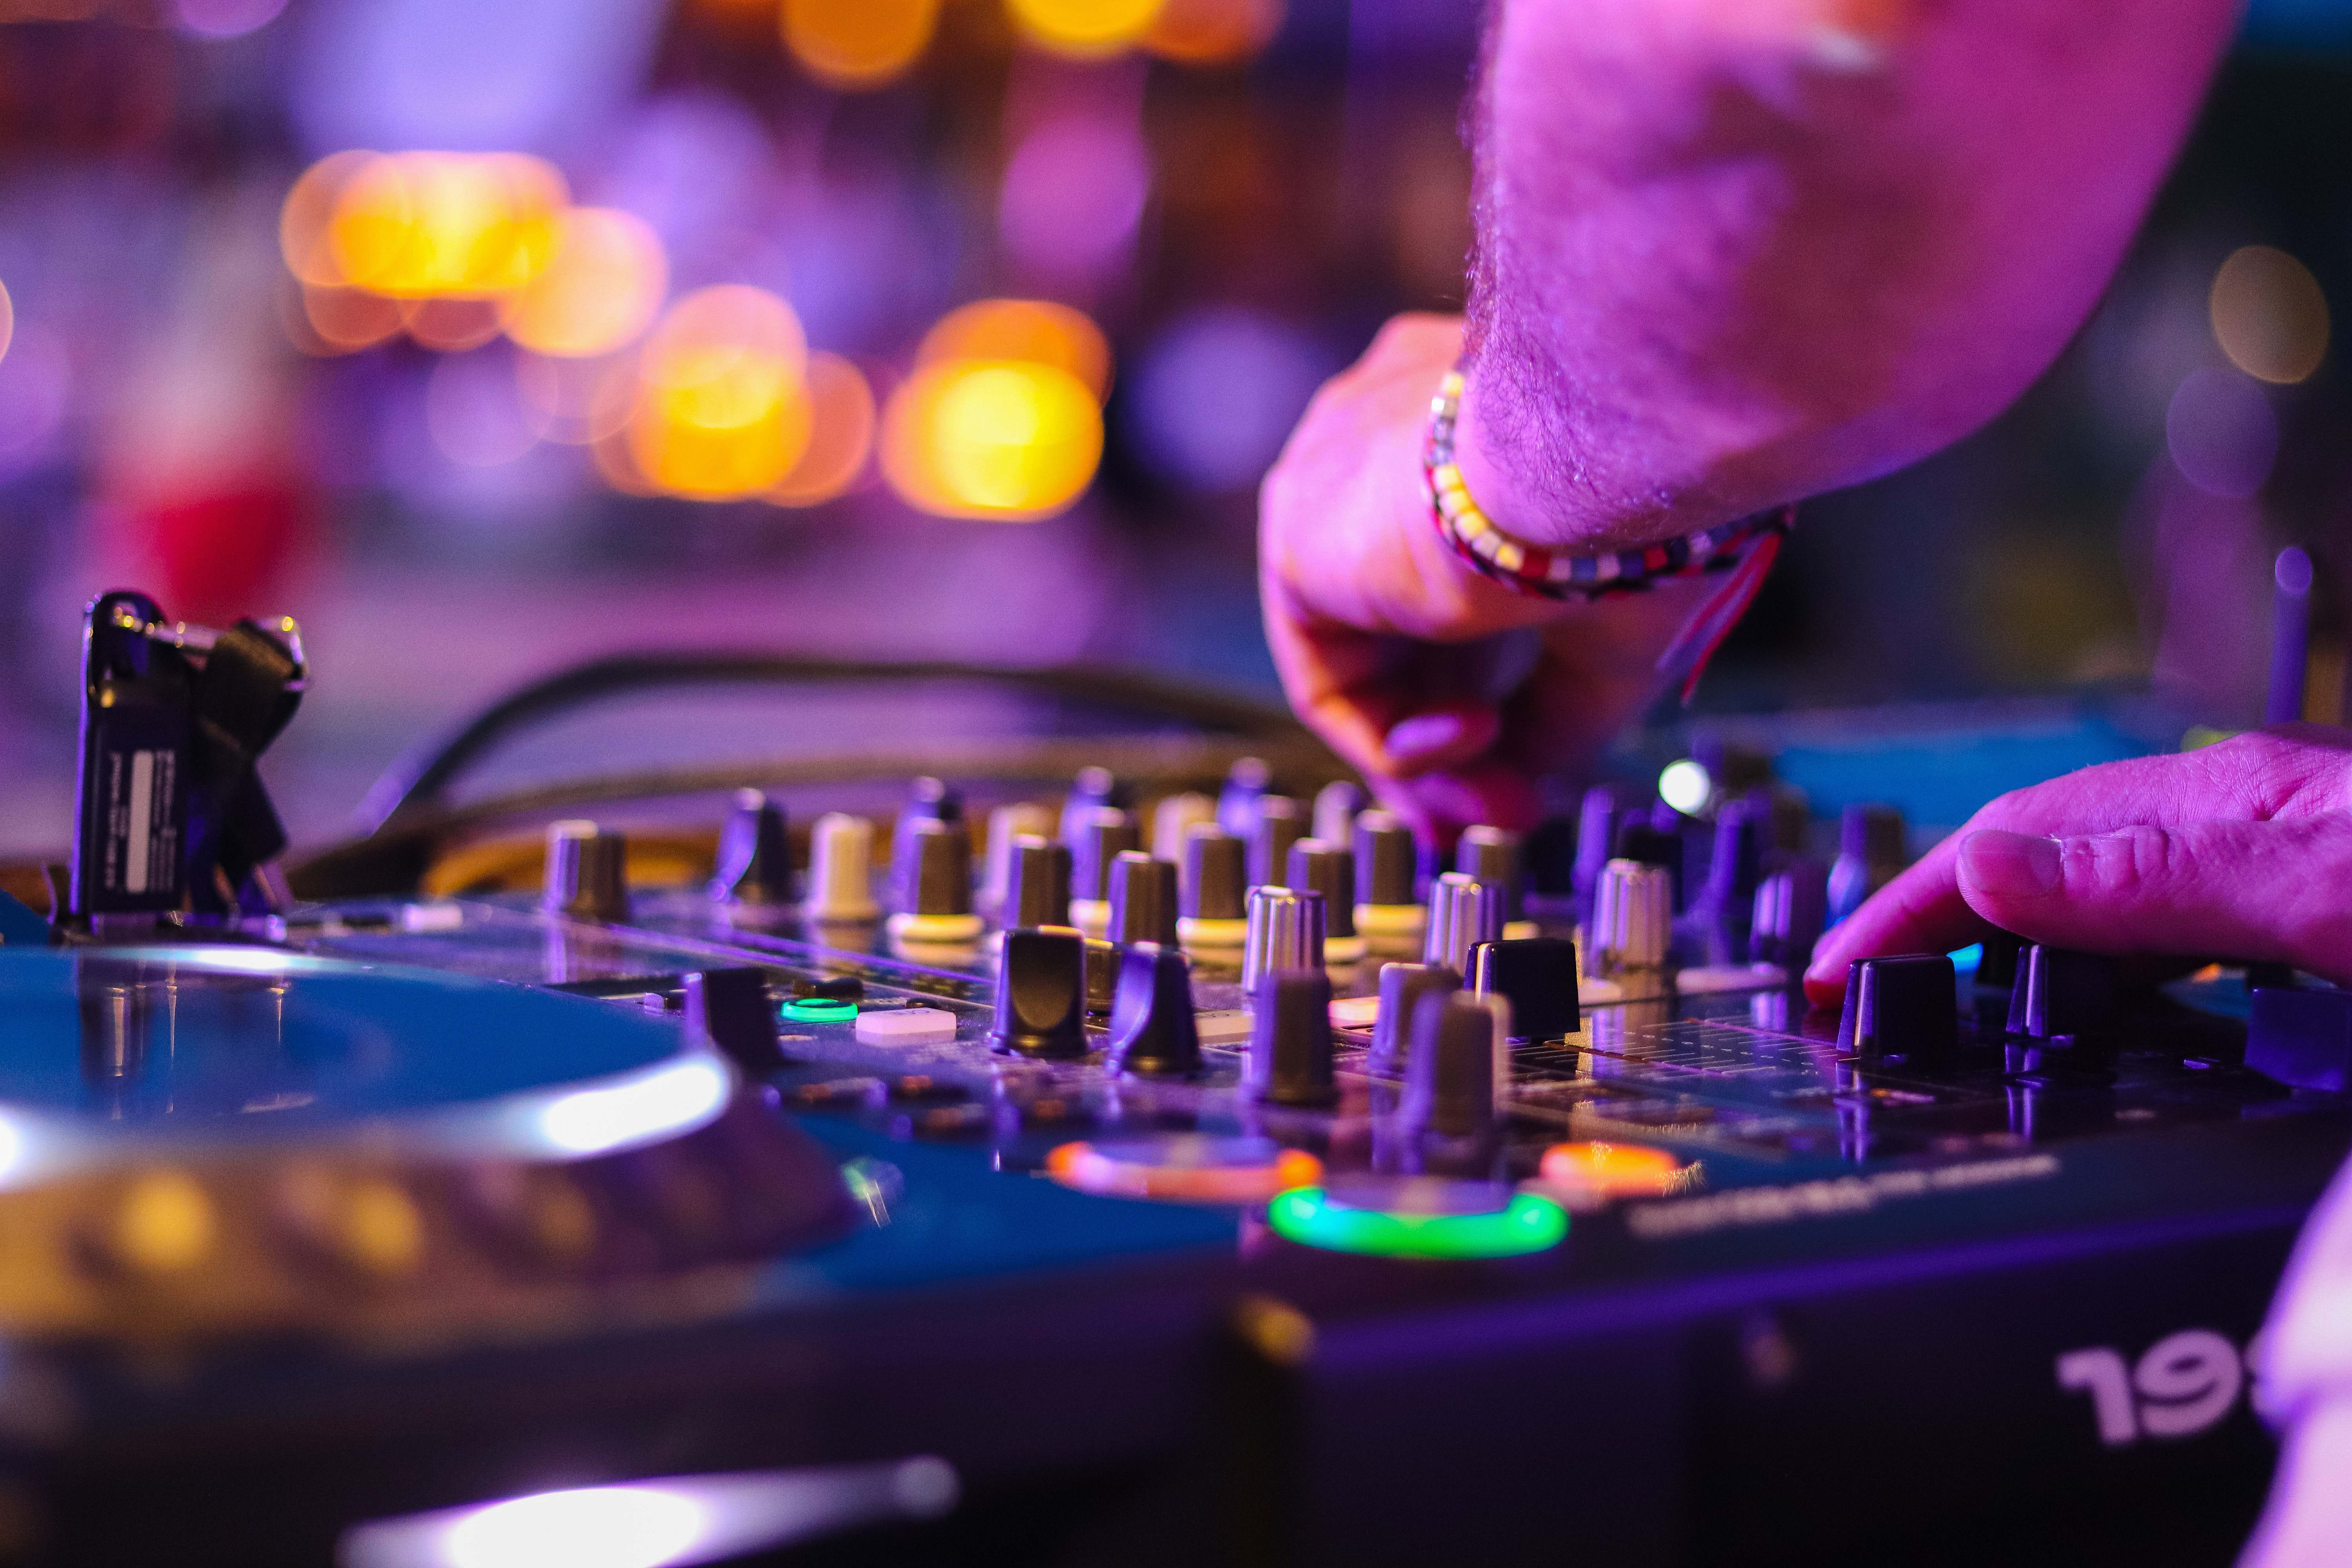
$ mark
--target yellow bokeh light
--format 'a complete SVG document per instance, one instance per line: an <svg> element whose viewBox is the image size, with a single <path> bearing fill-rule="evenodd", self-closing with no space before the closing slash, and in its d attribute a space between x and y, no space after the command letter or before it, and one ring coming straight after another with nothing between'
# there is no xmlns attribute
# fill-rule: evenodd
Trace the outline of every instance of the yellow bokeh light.
<svg viewBox="0 0 2352 1568"><path fill-rule="evenodd" d="M2217 342L2232 363L2248 375L2274 384L2294 384L2308 378L2324 361L2330 335L2330 316L2324 292L2308 268L2293 256L2268 246L2248 246L2231 253L2216 274L2210 295L2210 323Z"/></svg>
<svg viewBox="0 0 2352 1568"><path fill-rule="evenodd" d="M304 285L320 288L339 287L348 282L336 256L331 234L336 206L351 179L377 155L355 151L334 153L318 162L294 182L281 207L279 232L281 254L291 275Z"/></svg>
<svg viewBox="0 0 2352 1568"><path fill-rule="evenodd" d="M874 396L865 376L854 363L835 354L820 353L811 355L806 376L813 424L809 442L798 460L768 498L789 508L814 506L841 495L854 486L864 473L873 445L877 416Z"/></svg>
<svg viewBox="0 0 2352 1568"><path fill-rule="evenodd" d="M1182 64L1202 66L1228 64L1245 59L1262 49L1280 28L1285 14L1283 0L1167 0L1143 37L1142 43L1150 53Z"/></svg>
<svg viewBox="0 0 2352 1568"><path fill-rule="evenodd" d="M403 325L410 339L421 346L439 353L460 353L483 346L499 337L501 324L494 303L471 297L403 301Z"/></svg>
<svg viewBox="0 0 2352 1568"><path fill-rule="evenodd" d="M544 161L521 154L404 153L371 156L347 172L335 194L326 235L337 281L397 298L490 298L519 289L541 274L553 256L568 195L561 174Z"/></svg>
<svg viewBox="0 0 2352 1568"><path fill-rule="evenodd" d="M636 339L653 320L667 289L667 264L662 242L649 226L627 212L583 206L561 215L554 250L544 271L500 300L499 312L508 334L520 346L544 355L581 358L605 355Z"/></svg>
<svg viewBox="0 0 2352 1568"><path fill-rule="evenodd" d="M1090 483L1102 454L1103 429L1100 408L1087 386L1066 370L1050 364L1003 360L947 362L924 367L893 394L886 413L882 450L886 476L901 497L920 510L944 516L1023 521L1049 516L1070 506Z"/></svg>
<svg viewBox="0 0 2352 1568"><path fill-rule="evenodd" d="M789 475L811 440L812 412L805 380L808 363L805 338L790 307L773 294L744 285L724 285L698 291L677 301L647 340L640 364L638 394L629 429L630 456L644 479L660 490L698 499L731 499L770 491Z"/></svg>
<svg viewBox="0 0 2352 1568"><path fill-rule="evenodd" d="M785 47L798 63L814 77L835 88L860 89L883 85L903 74L925 51L937 27L940 0L783 0L781 23Z"/></svg>
<svg viewBox="0 0 2352 1568"><path fill-rule="evenodd" d="M1007 8L1015 24L1029 40L1055 51L1082 56L1097 56L1115 53L1139 43L1158 17L1165 0L1007 0Z"/></svg>
<svg viewBox="0 0 2352 1568"><path fill-rule="evenodd" d="M1068 373L1086 385L1097 401L1107 395L1112 361L1105 335L1087 315L1067 306L1036 300L992 300L973 302L949 313L927 333L917 353L919 366L955 361L1007 360L1050 365Z"/></svg>

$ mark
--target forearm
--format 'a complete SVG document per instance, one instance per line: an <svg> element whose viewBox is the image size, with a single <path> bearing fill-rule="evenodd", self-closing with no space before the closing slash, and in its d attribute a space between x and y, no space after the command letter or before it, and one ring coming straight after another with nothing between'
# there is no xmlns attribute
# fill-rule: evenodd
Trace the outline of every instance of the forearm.
<svg viewBox="0 0 2352 1568"><path fill-rule="evenodd" d="M1503 526L1539 542L1599 546L1648 541L1885 473L1958 438L2001 410L2053 358L2095 302L2188 123L2235 15L2234 0L1495 0L1477 111L1478 233L1461 458L1473 491Z"/></svg>

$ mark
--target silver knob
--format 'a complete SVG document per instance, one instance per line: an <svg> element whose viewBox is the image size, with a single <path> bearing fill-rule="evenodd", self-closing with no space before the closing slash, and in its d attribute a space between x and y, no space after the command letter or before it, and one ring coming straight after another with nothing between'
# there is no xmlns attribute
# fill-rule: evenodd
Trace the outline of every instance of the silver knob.
<svg viewBox="0 0 2352 1568"><path fill-rule="evenodd" d="M628 901L625 870L625 836L601 829L595 821L568 818L549 826L542 906L547 912L578 920L616 921L627 918Z"/></svg>
<svg viewBox="0 0 2352 1568"><path fill-rule="evenodd" d="M879 913L872 889L873 826L866 818L844 813L829 813L814 825L805 912L812 921L853 921L875 920Z"/></svg>
<svg viewBox="0 0 2352 1568"><path fill-rule="evenodd" d="M1477 943L1500 940L1504 913L1504 889L1456 871L1439 876L1432 886L1423 963L1444 966L1462 974L1468 973L1471 951Z"/></svg>
<svg viewBox="0 0 2352 1568"><path fill-rule="evenodd" d="M1260 977L1272 972L1322 968L1327 929L1326 908L1321 894L1275 886L1263 886L1250 889L1247 906L1247 925L1243 959L1243 988L1254 995Z"/></svg>
<svg viewBox="0 0 2352 1568"><path fill-rule="evenodd" d="M1671 936L1673 885L1669 868L1628 859L1612 859L1605 866L1597 889L1593 927L1586 935L1593 955L1591 973L1601 974L1664 967Z"/></svg>
<svg viewBox="0 0 2352 1568"><path fill-rule="evenodd" d="M1329 845L1352 847L1355 817L1363 807L1364 796L1360 785L1343 780L1326 784L1315 796L1312 813L1312 837Z"/></svg>

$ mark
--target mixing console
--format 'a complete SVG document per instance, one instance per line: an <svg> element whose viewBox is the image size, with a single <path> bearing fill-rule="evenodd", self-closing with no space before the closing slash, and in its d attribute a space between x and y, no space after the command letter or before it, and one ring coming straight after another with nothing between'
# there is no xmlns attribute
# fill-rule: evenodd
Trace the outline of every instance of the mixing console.
<svg viewBox="0 0 2352 1568"><path fill-rule="evenodd" d="M1476 827L1440 857L1345 784L1290 796L1276 769L1244 761L1216 795L1082 772L1063 795L968 812L951 783L917 779L892 818L829 812L795 836L774 800L745 790L727 805L707 880L633 886L626 832L585 818L545 824L540 889L289 901L270 896L265 802L248 802L250 856L180 866L220 910L138 910L122 844L177 845L91 816L115 907L0 920L10 1052L0 1063L0 1524L58 1561L326 1562L368 1568L495 1568L551 1559L655 1568L811 1543L831 1562L1557 1563L1564 1548L1607 1563L2223 1562L2249 1525L2272 1465L2250 1346L2297 1227L2352 1143L2352 993L2212 967L2150 990L2112 960L2012 942L1857 963L1842 1008L1810 1013L1792 982L1828 918L1900 863L1905 824L1885 809L1847 811L1833 860L1809 855L1818 826L1763 754L1678 761L1658 803L1608 786L1531 837ZM194 797L227 799L250 775L197 773ZM110 653L105 680L142 680L134 640Z"/></svg>

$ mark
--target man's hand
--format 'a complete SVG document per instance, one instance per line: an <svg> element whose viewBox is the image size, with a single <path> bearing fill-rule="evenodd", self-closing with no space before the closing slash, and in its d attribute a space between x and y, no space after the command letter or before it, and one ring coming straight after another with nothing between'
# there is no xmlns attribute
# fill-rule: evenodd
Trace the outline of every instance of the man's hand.
<svg viewBox="0 0 2352 1568"><path fill-rule="evenodd" d="M1568 605L1513 592L1479 575L1454 557L1435 531L1423 489L1422 454L1433 395L1461 349L1459 318L1411 314L1391 321L1360 361L1320 390L1264 484L1261 500L1260 580L1267 636L1289 700L1306 722L1369 779L1386 803L1425 829L1487 823L1524 828L1538 815L1535 778L1590 758L1657 689L1656 660L1684 620L1721 582L1708 577L1592 605Z"/></svg>
<svg viewBox="0 0 2352 1568"><path fill-rule="evenodd" d="M2196 752L2104 764L1998 798L1827 935L1805 977L1809 994L1825 1005L1842 994L1849 963L1874 953L1947 951L1982 938L1989 926L2075 950L2284 962L2338 983L2352 983L2352 730L2295 723L2251 733Z"/></svg>

